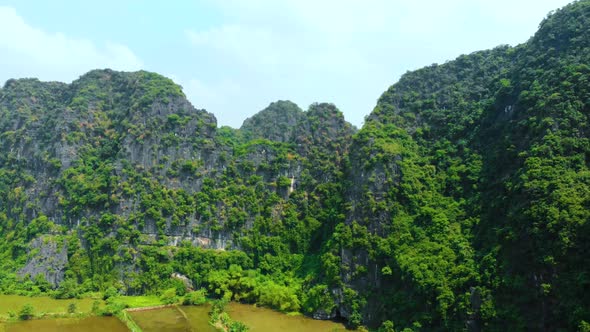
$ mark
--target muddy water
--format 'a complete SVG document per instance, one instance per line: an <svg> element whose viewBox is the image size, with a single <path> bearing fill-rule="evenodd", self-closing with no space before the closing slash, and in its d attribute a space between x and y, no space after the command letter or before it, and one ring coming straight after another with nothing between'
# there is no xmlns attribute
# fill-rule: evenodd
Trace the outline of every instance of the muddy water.
<svg viewBox="0 0 590 332"><path fill-rule="evenodd" d="M190 332L190 326L182 314L174 306L165 308L150 310L129 312L131 317L144 332L160 331L165 332Z"/></svg>
<svg viewBox="0 0 590 332"><path fill-rule="evenodd" d="M335 322L314 320L303 316L291 316L268 309L237 303L231 303L226 306L226 310L233 319L244 323L249 327L251 332L264 332L268 331L287 332L324 332L345 331L344 326ZM208 323L210 307L209 305L197 306L170 307L152 310L129 312L134 321L146 332L189 332L194 331L215 332L216 330ZM34 320L22 322L8 323L3 328L7 332L23 332L27 331L42 332L69 332L80 331L97 332L108 331L121 332L128 331L124 324L114 317L88 317L79 319L67 318ZM0 325L0 332L4 331Z"/></svg>
<svg viewBox="0 0 590 332"><path fill-rule="evenodd" d="M91 332L101 332L105 331L118 332L128 332L127 328L121 321L114 317L88 317L79 319L70 318L44 319L8 323L4 326L5 332L27 332L31 331L36 332L76 332L80 331Z"/></svg>
<svg viewBox="0 0 590 332"><path fill-rule="evenodd" d="M273 310L236 303L230 303L225 307L232 319L243 322L249 327L251 332L265 332L269 331L284 332L323 332L346 331L343 325L334 322L314 320L304 316L289 316ZM154 332L158 331L171 332L188 332L193 331L216 332L214 328L208 324L210 307L208 304L203 306L183 306L178 308L172 307L146 311L129 312L133 319L145 332Z"/></svg>
<svg viewBox="0 0 590 332"><path fill-rule="evenodd" d="M231 303L226 306L226 310L232 319L242 322L250 328L250 332L264 332L268 331L295 332L323 332L346 331L345 327L341 324L330 321L324 321L316 320L303 316L291 316L269 309L256 307L249 305L235 303Z"/></svg>
<svg viewBox="0 0 590 332"><path fill-rule="evenodd" d="M209 325L209 312L211 309L210 305L204 305L200 306L184 306L180 308L186 313L189 320L189 323L193 331L206 332L216 332L216 330L213 326Z"/></svg>
<svg viewBox="0 0 590 332"><path fill-rule="evenodd" d="M144 332L154 332L158 331L171 332L192 332L190 331L216 332L216 329L208 324L210 307L208 304L201 306L192 306L170 307L153 310L139 311L134 311L129 313L133 319Z"/></svg>

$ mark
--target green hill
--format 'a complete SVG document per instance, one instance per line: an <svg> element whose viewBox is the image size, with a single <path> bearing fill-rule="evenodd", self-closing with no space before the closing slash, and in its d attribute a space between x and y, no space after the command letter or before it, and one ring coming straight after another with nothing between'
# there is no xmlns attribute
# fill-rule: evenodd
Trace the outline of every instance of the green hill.
<svg viewBox="0 0 590 332"><path fill-rule="evenodd" d="M299 311L319 319L345 318L351 326L366 325L374 328L421 331L590 330L590 118L590 1L582 0L555 11L541 22L538 32L526 43L467 54L445 63L407 73L384 93L358 132L332 103L316 103L303 110L290 101L277 101L244 122L240 129L217 127L215 116L188 103L180 87L161 75L142 71L130 73L96 69L70 84L24 79L7 81L0 93L0 292L33 294L49 293L58 298L115 288L126 294L156 294L171 288L184 293L184 284L171 274L184 274L198 288L205 287L210 296L263 305L286 311Z"/></svg>

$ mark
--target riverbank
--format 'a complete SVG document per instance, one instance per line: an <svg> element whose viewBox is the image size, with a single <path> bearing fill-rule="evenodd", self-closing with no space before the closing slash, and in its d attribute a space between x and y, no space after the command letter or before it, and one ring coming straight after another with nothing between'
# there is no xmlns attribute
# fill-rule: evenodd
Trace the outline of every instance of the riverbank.
<svg viewBox="0 0 590 332"><path fill-rule="evenodd" d="M134 312L141 312L159 310L172 307L177 307L177 304L163 304L165 305L160 305L141 307L129 308L125 309L118 313L117 313L116 317L120 319L129 329L132 332L144 332L143 330L137 323L130 314ZM186 314L182 312L187 320Z"/></svg>
<svg viewBox="0 0 590 332"><path fill-rule="evenodd" d="M153 310L167 306L160 301L157 296L118 296L108 301L103 300L99 294L92 297L77 299L56 299L46 296L33 297L18 295L0 295L0 332L6 332L8 327L23 326L29 327L46 324L52 326L58 331L70 325L83 324L85 319L92 320L94 325L98 319L107 322L112 329L116 324L111 322L111 318L120 320L132 332L142 332L125 310ZM121 311L117 308L126 308Z"/></svg>
<svg viewBox="0 0 590 332"><path fill-rule="evenodd" d="M107 323L113 328L112 318L118 320L125 328L120 331L145 332L135 320L132 315L150 311L149 317L156 317L165 309L172 308L182 316L188 326L192 320L182 309L177 306L181 303L164 304L159 296L114 296L104 301L99 294L91 298L75 299L56 299L46 296L31 297L20 295L0 295L0 332L5 332L37 330L42 326L48 326L40 329L49 331L53 330L57 332L71 327L75 330L86 330L91 327L86 325L86 321L92 320L94 325L100 326L102 321ZM198 325L207 322L207 314L211 305L206 304L206 308L200 316L204 317L196 320ZM75 324L80 326L74 328ZM26 315L22 316L24 311Z"/></svg>
<svg viewBox="0 0 590 332"><path fill-rule="evenodd" d="M54 332L85 331L148 332L163 331L194 331L219 332L212 324L224 331L234 322L241 322L251 332L280 331L285 332L299 332L314 331L321 332L346 331L344 325L335 322L315 320L301 315L288 315L271 309L233 302L227 303L218 312L217 320L213 322L210 315L214 301L208 301L199 305L164 304L157 296L117 296L105 301L97 298L60 300L43 297L32 297L9 295L0 295L0 332L20 332L40 330ZM30 320L22 321L18 319L18 313L26 303L35 308ZM100 313L106 313L109 306L123 308L109 316L101 316ZM68 308L73 302L79 311L68 314Z"/></svg>

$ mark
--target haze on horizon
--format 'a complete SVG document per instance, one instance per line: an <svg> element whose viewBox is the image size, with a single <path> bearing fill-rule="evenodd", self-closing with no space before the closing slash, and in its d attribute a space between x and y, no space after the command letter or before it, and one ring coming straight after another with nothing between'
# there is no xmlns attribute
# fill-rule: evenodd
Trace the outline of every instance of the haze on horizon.
<svg viewBox="0 0 590 332"><path fill-rule="evenodd" d="M36 77L42 80L70 82L92 69L101 68L129 71L142 69L163 74L183 86L185 94L194 105L214 113L220 125L239 127L244 120L278 99L289 99L304 109L313 102L330 102L336 104L348 121L359 127L372 109L380 95L406 71L453 59L460 55L505 44L515 45L524 42L534 33L542 19L551 11L566 5L570 0L447 0L392 1L388 0L354 1L269 0L181 1L173 5L135 0L120 2L112 0L92 3L62 0L42 2L30 0L0 0L0 83L12 78Z"/></svg>

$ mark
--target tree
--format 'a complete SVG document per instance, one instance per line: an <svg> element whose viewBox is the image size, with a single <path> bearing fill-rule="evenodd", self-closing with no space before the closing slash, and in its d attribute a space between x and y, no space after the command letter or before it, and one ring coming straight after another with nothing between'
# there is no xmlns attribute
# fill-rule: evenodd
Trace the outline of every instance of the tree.
<svg viewBox="0 0 590 332"><path fill-rule="evenodd" d="M177 302L178 301L177 292L176 288L169 288L164 291L160 297L161 301L166 304L173 304Z"/></svg>
<svg viewBox="0 0 590 332"><path fill-rule="evenodd" d="M92 312L94 314L98 314L100 310L100 301L96 300L95 300L92 305L91 313Z"/></svg>
<svg viewBox="0 0 590 332"><path fill-rule="evenodd" d="M395 332L394 324L392 321L388 320L387 320L383 322L381 326L378 330L378 332Z"/></svg>
<svg viewBox="0 0 590 332"><path fill-rule="evenodd" d="M206 298L206 290L204 289L198 289L200 290L190 292L185 295L184 297L183 304L186 305L201 305L205 303L206 303L207 299Z"/></svg>
<svg viewBox="0 0 590 332"><path fill-rule="evenodd" d="M65 279L65 280L61 282L58 288L52 293L52 297L58 299L71 299L76 297L79 293L78 285L76 281L73 279Z"/></svg>
<svg viewBox="0 0 590 332"><path fill-rule="evenodd" d="M72 314L75 313L76 313L77 309L77 305L73 302L69 304L67 309L68 313Z"/></svg>
<svg viewBox="0 0 590 332"><path fill-rule="evenodd" d="M34 309L32 305L28 303L26 304L25 304L19 312L18 316L20 320L27 320L31 319L34 315Z"/></svg>
<svg viewBox="0 0 590 332"><path fill-rule="evenodd" d="M119 294L118 290L113 286L110 286L105 292L103 296L103 300L108 300L112 298L117 297Z"/></svg>

